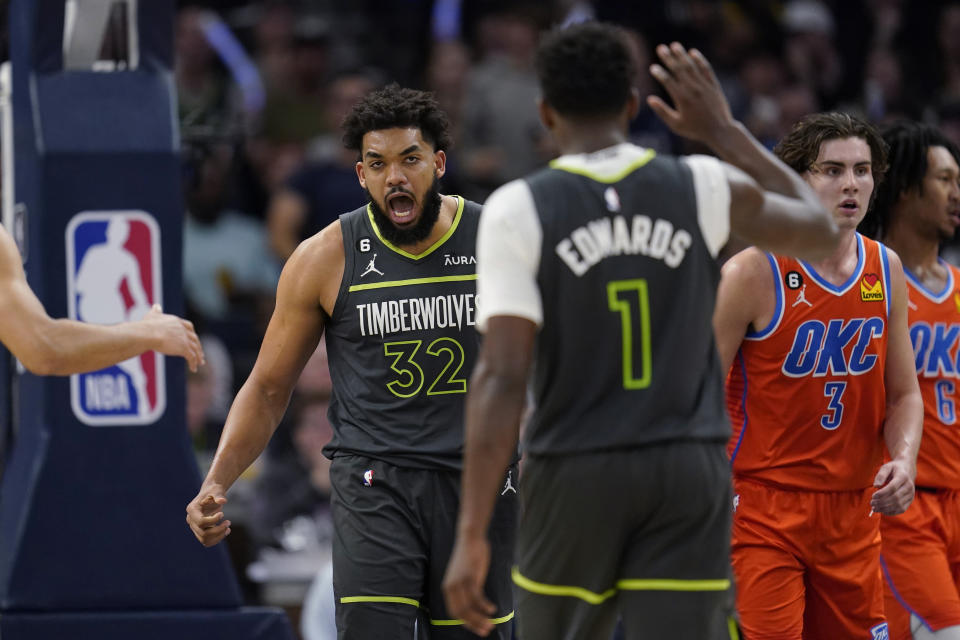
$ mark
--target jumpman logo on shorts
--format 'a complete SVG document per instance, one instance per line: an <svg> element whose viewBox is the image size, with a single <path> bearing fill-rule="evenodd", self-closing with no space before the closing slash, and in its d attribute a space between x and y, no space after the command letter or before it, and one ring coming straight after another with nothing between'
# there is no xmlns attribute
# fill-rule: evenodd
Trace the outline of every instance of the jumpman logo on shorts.
<svg viewBox="0 0 960 640"><path fill-rule="evenodd" d="M512 482L512 470L509 470L507 478L503 489L500 495L505 495L509 490L516 494L516 490Z"/></svg>
<svg viewBox="0 0 960 640"><path fill-rule="evenodd" d="M812 307L812 303L809 302L805 297L806 284L804 284L801 289L795 301L792 305L792 307L796 307L798 304L803 303L811 307Z"/></svg>
<svg viewBox="0 0 960 640"><path fill-rule="evenodd" d="M374 272L382 276L384 273L375 267L375 260L378 254L374 254L374 255L368 264L365 271L361 274L361 278L372 272Z"/></svg>

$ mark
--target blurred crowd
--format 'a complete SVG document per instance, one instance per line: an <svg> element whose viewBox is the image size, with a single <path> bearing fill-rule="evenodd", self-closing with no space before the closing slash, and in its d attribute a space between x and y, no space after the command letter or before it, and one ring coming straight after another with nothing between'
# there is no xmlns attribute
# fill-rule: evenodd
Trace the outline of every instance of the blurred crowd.
<svg viewBox="0 0 960 640"><path fill-rule="evenodd" d="M208 2L179 2L175 28L176 78L184 153L185 226L184 282L189 314L204 335L209 367L190 378L190 426L199 450L212 453L230 400L251 369L269 316L280 269L300 241L367 200L355 177L354 158L341 144L337 125L360 95L392 81L433 92L453 123L455 145L450 153L442 190L482 202L494 188L547 162L556 153L538 120L532 58L540 32L555 25L592 18L616 22L629 30L641 71L635 82L642 96L657 90L646 71L654 45L676 39L703 52L713 64L736 116L771 148L802 115L831 108L856 113L880 125L904 117L937 124L960 145L960 1L912 0L666 0L647 2L552 0L269 0ZM330 395L323 354L312 362L284 422L254 478L249 510L252 546L284 546L285 525L303 515L323 523L328 487L322 448L330 434L324 411ZM702 151L673 136L646 107L630 127L634 142L666 153Z"/></svg>

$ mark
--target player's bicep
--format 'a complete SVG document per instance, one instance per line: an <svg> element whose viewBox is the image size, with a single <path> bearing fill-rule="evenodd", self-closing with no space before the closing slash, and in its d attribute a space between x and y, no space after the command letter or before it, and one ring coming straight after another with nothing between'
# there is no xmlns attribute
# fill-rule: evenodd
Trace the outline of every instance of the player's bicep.
<svg viewBox="0 0 960 640"><path fill-rule="evenodd" d="M289 394L307 361L316 349L324 328L324 313L320 303L315 274L311 277L304 272L305 262L291 259L284 269L278 285L275 308L267 328L251 378L268 389L275 390L283 394Z"/></svg>
<svg viewBox="0 0 960 640"><path fill-rule="evenodd" d="M713 329L723 372L728 371L750 326L761 314L760 307L766 296L760 294L769 286L769 276L763 272L763 265L758 263L764 254L754 249L749 249L728 260L722 269L713 318Z"/></svg>

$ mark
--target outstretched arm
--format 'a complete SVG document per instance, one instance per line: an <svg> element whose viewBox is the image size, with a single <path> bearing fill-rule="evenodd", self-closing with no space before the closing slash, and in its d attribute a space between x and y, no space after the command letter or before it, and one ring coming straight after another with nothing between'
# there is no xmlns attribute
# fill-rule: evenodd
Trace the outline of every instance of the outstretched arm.
<svg viewBox="0 0 960 640"><path fill-rule="evenodd" d="M464 466L456 541L444 579L444 592L450 613L464 622L467 629L484 636L492 630L493 624L489 619L496 607L484 597L483 588L490 561L487 531L499 487L502 483L504 473L517 446L520 422L523 410L527 376L530 366L537 327L535 323L523 318L507 316L491 317L478 362L471 378L466 407L466 424Z"/></svg>
<svg viewBox="0 0 960 640"><path fill-rule="evenodd" d="M648 96L647 103L676 134L704 143L725 162L731 190L731 231L738 238L768 250L815 261L829 256L839 244L840 234L837 226L816 195L797 174L767 150L733 117L710 64L698 50L687 51L677 42L670 46L660 45L656 51L663 64L652 64L650 71L663 85L674 103L673 109L657 96Z"/></svg>
<svg viewBox="0 0 960 640"><path fill-rule="evenodd" d="M466 404L466 425L463 479L456 541L444 580L444 592L449 612L464 621L467 629L484 636L492 630L494 605L485 598L483 588L489 565L488 527L496 498L508 464L516 449L525 396L526 383L538 327L542 320L541 296L536 279L539 264L542 232L531 192L524 181L518 180L503 186L492 194L484 206L477 237L477 296L480 301L477 317L478 326L487 331L472 378Z"/></svg>
<svg viewBox="0 0 960 640"><path fill-rule="evenodd" d="M28 285L14 240L0 226L0 340L27 369L39 375L66 375L100 369L151 350L185 358L193 371L203 362L202 348L191 323L172 315L162 314L157 306L140 321L107 326L51 318Z"/></svg>
<svg viewBox="0 0 960 640"><path fill-rule="evenodd" d="M893 251L889 251L892 290L885 376L886 406L883 433L891 461L882 466L875 477L874 486L878 487L871 500L871 506L876 512L886 515L896 515L904 512L913 500L917 458L922 434L923 405L916 374L914 355L908 332L905 277L900 259Z"/></svg>
<svg viewBox="0 0 960 640"><path fill-rule="evenodd" d="M343 266L342 237L338 223L303 243L287 262L278 285L276 305L252 372L238 393L228 414L218 448L209 471L197 495L186 507L186 519L198 540L208 547L219 542L229 533L229 521L223 520L222 506L226 503L226 491L264 449L286 410L295 383L307 361L316 349L324 327L324 308L331 309L341 279Z"/></svg>

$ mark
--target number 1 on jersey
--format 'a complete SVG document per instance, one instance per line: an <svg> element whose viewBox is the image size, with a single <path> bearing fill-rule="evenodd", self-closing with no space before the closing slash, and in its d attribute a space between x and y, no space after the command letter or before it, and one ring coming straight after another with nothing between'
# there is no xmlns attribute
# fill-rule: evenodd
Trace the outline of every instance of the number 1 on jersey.
<svg viewBox="0 0 960 640"><path fill-rule="evenodd" d="M624 388L630 390L647 388L651 381L650 318L647 281L644 279L609 281L607 288L609 310L620 314L623 357L622 361L623 381Z"/></svg>

